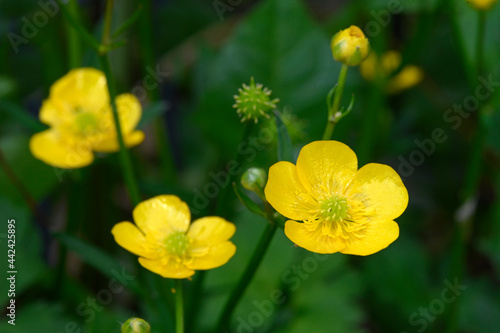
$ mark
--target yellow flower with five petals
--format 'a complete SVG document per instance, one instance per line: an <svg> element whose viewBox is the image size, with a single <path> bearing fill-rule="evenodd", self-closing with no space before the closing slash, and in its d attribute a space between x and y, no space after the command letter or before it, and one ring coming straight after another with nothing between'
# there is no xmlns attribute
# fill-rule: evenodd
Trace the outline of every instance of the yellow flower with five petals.
<svg viewBox="0 0 500 333"><path fill-rule="evenodd" d="M295 165L288 162L279 162L270 167L268 182L265 189L265 194L268 201L279 213L292 220L285 222L285 234L294 243L310 251L320 253L333 253L338 252L357 255L369 255L384 249L399 237L399 228L394 219L400 216L408 205L408 193L399 176L391 167L382 164L370 163L357 170L357 158L354 152L345 144L335 141L315 141L303 147Z"/></svg>
<svg viewBox="0 0 500 333"><path fill-rule="evenodd" d="M161 195L142 202L136 206L133 212L135 225L130 222L121 222L113 227L112 232L116 242L125 249L139 256L139 263L145 268L166 278L174 278L178 279L190 277L198 270L206 270L222 266L234 255L237 247L229 240L235 232L235 225L219 217L206 217L195 220L190 226L190 212L187 204L174 195Z"/></svg>
<svg viewBox="0 0 500 333"><path fill-rule="evenodd" d="M82 68L73 70L58 80L51 86L49 98L43 102L39 116L41 121L50 126L50 129L34 134L30 141L30 150L35 157L52 166L63 168L79 168L91 164L94 158L94 152L115 152L119 150L118 141L112 113L105 74L100 71L92 68ZM144 138L144 132L134 130L141 117L142 112L140 103L134 95L128 93L117 96L116 103L123 135L126 146L130 147L141 143Z"/></svg>

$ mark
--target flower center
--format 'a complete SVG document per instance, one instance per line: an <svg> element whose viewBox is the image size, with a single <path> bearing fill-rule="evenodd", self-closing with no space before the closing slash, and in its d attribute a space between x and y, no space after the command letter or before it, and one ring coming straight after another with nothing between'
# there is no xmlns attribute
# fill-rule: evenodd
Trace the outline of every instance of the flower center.
<svg viewBox="0 0 500 333"><path fill-rule="evenodd" d="M97 118L93 113L84 111L82 110L77 110L78 114L77 113L75 121L78 132L83 135L86 135L94 133L98 130L99 124L99 122Z"/></svg>
<svg viewBox="0 0 500 333"><path fill-rule="evenodd" d="M344 219L347 217L348 209L347 201L344 197L334 196L329 198L325 199L320 202L320 214L324 219L326 221L339 221Z"/></svg>
<svg viewBox="0 0 500 333"><path fill-rule="evenodd" d="M186 252L187 249L189 245L189 238L182 232L175 232L166 238L165 243L167 251L171 254L182 257Z"/></svg>

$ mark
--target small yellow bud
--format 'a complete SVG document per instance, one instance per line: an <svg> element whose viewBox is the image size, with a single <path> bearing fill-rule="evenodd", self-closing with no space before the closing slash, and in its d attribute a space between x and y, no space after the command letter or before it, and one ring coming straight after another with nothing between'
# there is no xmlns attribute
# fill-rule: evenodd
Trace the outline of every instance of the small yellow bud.
<svg viewBox="0 0 500 333"><path fill-rule="evenodd" d="M151 328L150 327L149 323L144 320L140 318L133 317L131 318L130 318L122 325L121 330L122 333L150 333Z"/></svg>
<svg viewBox="0 0 500 333"><path fill-rule="evenodd" d="M348 29L342 30L333 36L331 43L332 54L334 59L343 63L349 66L357 66L366 58L369 52L369 42L362 31L356 26L350 26Z"/></svg>
<svg viewBox="0 0 500 333"><path fill-rule="evenodd" d="M473 7L479 10L487 10L491 8L497 1L498 0L467 0L468 3Z"/></svg>
<svg viewBox="0 0 500 333"><path fill-rule="evenodd" d="M389 51L378 57L373 51L360 66L361 75L368 81L376 81L378 76L386 83L385 89L387 93L394 94L417 85L423 78L424 74L422 69L414 65L408 65L402 68L396 75L391 75L397 70L401 64L402 60L401 54L395 51Z"/></svg>
<svg viewBox="0 0 500 333"><path fill-rule="evenodd" d="M243 187L250 191L258 193L262 192L266 183L267 179L267 175L265 171L260 168L256 168L252 167L245 171L241 178L241 183Z"/></svg>

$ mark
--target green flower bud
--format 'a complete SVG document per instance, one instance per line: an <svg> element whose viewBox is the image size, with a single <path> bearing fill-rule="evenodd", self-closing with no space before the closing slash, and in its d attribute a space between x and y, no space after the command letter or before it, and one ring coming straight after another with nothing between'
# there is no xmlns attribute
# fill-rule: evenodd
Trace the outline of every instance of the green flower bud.
<svg viewBox="0 0 500 333"><path fill-rule="evenodd" d="M149 323L144 320L140 318L133 317L129 319L121 326L121 332L124 333L150 333L151 328L150 327Z"/></svg>
<svg viewBox="0 0 500 333"><path fill-rule="evenodd" d="M278 103L279 99L270 100L271 91L267 88L263 87L263 85L258 83L256 85L253 76L251 79L250 85L243 84L243 88L238 88L239 94L234 96L235 101L236 103L232 106L237 109L237 112L240 116L242 122L253 119L256 124L258 122L258 118L263 116L269 118L268 112L276 108L276 103Z"/></svg>
<svg viewBox="0 0 500 333"><path fill-rule="evenodd" d="M267 175L264 170L260 168L256 168L252 167L244 172L241 178L241 183L243 187L250 191L252 191L258 194L262 193L266 183L267 179Z"/></svg>

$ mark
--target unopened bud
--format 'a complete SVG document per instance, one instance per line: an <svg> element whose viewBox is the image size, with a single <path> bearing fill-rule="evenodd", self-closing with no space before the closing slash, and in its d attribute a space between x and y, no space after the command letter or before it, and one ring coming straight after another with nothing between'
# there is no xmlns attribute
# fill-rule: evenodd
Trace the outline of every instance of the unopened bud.
<svg viewBox="0 0 500 333"><path fill-rule="evenodd" d="M241 178L241 183L243 187L250 191L256 192L258 194L262 192L267 180L267 176L265 171L260 168L256 168L252 167L244 172Z"/></svg>
<svg viewBox="0 0 500 333"><path fill-rule="evenodd" d="M150 333L151 328L150 327L149 323L144 320L140 318L133 317L129 319L122 325L121 330L122 333Z"/></svg>
<svg viewBox="0 0 500 333"><path fill-rule="evenodd" d="M332 54L335 60L339 61L348 66L357 66L366 58L369 52L369 42L360 28L356 26L350 26L348 29L342 30L333 36L331 43Z"/></svg>

